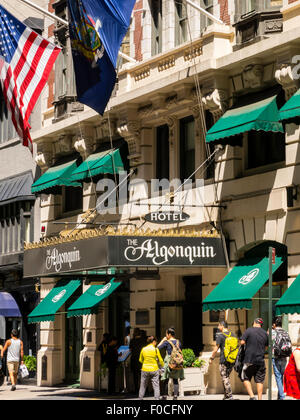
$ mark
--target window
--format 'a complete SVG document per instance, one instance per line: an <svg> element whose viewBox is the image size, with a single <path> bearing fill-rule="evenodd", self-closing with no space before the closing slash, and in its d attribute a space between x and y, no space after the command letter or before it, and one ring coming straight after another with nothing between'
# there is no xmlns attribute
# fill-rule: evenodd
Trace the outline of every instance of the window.
<svg viewBox="0 0 300 420"><path fill-rule="evenodd" d="M213 0L201 0L200 2L200 6L208 12L212 14L213 16ZM203 29L210 25L212 22L209 18L204 15L205 14L200 13L200 21L201 29Z"/></svg>
<svg viewBox="0 0 300 420"><path fill-rule="evenodd" d="M63 210L65 213L69 212L82 211L83 205L83 192L82 188L78 187L64 187L63 196Z"/></svg>
<svg viewBox="0 0 300 420"><path fill-rule="evenodd" d="M194 118L191 116L180 120L180 177L182 181L190 177L195 170L195 127ZM193 182L195 179L195 174L192 178Z"/></svg>
<svg viewBox="0 0 300 420"><path fill-rule="evenodd" d="M156 128L156 179L160 180L165 179L169 179L169 129L168 125L164 125Z"/></svg>
<svg viewBox="0 0 300 420"><path fill-rule="evenodd" d="M153 56L162 52L162 0L151 0L150 7L152 19L152 38L151 36L152 41L151 52Z"/></svg>
<svg viewBox="0 0 300 420"><path fill-rule="evenodd" d="M6 142L11 139L18 137L18 136L15 130L12 122L10 113L8 112L2 92L1 88L0 91L0 143L2 143Z"/></svg>
<svg viewBox="0 0 300 420"><path fill-rule="evenodd" d="M262 131L256 132L257 131L252 131L248 133L247 152L247 169L251 169L273 164L279 163L285 161L285 133L277 133L269 132L267 133Z"/></svg>
<svg viewBox="0 0 300 420"><path fill-rule="evenodd" d="M184 0L175 0L175 46L181 45L183 43L187 41L188 37L188 18L187 14L186 5L183 1Z"/></svg>
<svg viewBox="0 0 300 420"><path fill-rule="evenodd" d="M8 254L22 251L23 241L29 242L32 241L32 222L31 213L32 203L28 202L20 202L22 201L0 206L0 254Z"/></svg>

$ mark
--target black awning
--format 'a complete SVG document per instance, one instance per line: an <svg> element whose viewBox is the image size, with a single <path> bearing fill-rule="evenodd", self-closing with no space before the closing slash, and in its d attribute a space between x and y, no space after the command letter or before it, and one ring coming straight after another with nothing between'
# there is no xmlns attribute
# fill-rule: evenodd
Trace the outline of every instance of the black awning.
<svg viewBox="0 0 300 420"><path fill-rule="evenodd" d="M31 186L33 182L33 176L31 172L27 172L27 173L13 177L5 179L0 182L0 205L10 204L11 202L29 200L35 200L35 196L31 192Z"/></svg>

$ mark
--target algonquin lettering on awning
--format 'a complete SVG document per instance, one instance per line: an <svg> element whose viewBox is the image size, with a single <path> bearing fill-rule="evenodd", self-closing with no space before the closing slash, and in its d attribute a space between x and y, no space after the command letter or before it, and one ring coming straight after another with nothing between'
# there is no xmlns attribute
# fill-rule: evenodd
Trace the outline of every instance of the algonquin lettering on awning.
<svg viewBox="0 0 300 420"><path fill-rule="evenodd" d="M222 239L215 233L206 235L202 233L196 234L179 234L167 237L167 234L142 236L137 235L105 235L99 231L99 236L96 231L91 232L92 237L87 234L76 235L73 240L62 238L49 239L46 243L30 244L25 247L24 258L24 277L35 277L90 270L98 268L121 267L206 267L213 266L222 267L226 266Z"/></svg>

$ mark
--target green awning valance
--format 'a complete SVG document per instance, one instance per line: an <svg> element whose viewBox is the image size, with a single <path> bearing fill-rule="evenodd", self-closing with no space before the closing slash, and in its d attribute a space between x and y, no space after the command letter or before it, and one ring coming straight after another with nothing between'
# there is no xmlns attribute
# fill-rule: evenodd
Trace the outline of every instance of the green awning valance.
<svg viewBox="0 0 300 420"><path fill-rule="evenodd" d="M68 308L67 317L79 316L84 315L94 314L98 313L98 309L101 302L108 297L121 285L121 282L114 282L114 278L110 282L104 285L93 285L88 288L84 294L83 294Z"/></svg>
<svg viewBox="0 0 300 420"><path fill-rule="evenodd" d="M279 113L279 117L280 121L291 122L299 122L300 118L300 88L290 99L280 110Z"/></svg>
<svg viewBox="0 0 300 420"><path fill-rule="evenodd" d="M118 173L124 170L123 163L120 154L119 149L112 150L108 150L97 153L92 154L77 168L76 168L72 174L72 181L82 181L91 177L102 174L111 174Z"/></svg>
<svg viewBox="0 0 300 420"><path fill-rule="evenodd" d="M80 280L73 280L61 279L34 310L28 315L28 323L31 323L47 321L54 321L56 313L73 293L77 290L81 283Z"/></svg>
<svg viewBox="0 0 300 420"><path fill-rule="evenodd" d="M213 142L217 143L229 144L232 140L230 138L252 130L256 131L275 132L284 132L283 126L279 121L279 113L277 105L277 96L273 96L268 98L245 106L235 107L227 111L208 132L206 138L207 143Z"/></svg>
<svg viewBox="0 0 300 420"><path fill-rule="evenodd" d="M266 257L257 257L255 258L246 258L238 262L238 263L214 289L203 302L203 310L204 312L209 310L218 311L230 309L252 309L252 299L262 286L268 281L269 275L269 259ZM283 263L285 258L276 256L275 263L273 266L273 274Z"/></svg>
<svg viewBox="0 0 300 420"><path fill-rule="evenodd" d="M281 298L276 305L276 315L287 314L296 314L294 313L300 314L300 274L294 281Z"/></svg>
<svg viewBox="0 0 300 420"><path fill-rule="evenodd" d="M77 167L79 163L79 159L75 159L70 161L54 165L54 166L50 168L32 185L31 189L32 193L44 192L46 190L50 188L61 186L68 186L77 187L82 185L79 183L74 181L71 177L72 174Z"/></svg>

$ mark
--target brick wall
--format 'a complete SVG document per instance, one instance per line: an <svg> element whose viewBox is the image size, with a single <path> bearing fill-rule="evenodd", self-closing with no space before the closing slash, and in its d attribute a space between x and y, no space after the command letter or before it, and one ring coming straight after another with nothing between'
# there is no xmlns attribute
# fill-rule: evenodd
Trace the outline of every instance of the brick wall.
<svg viewBox="0 0 300 420"><path fill-rule="evenodd" d="M225 23L229 25L230 25L229 5L229 1L231 1L232 0L218 0L218 4L220 5L220 19Z"/></svg>
<svg viewBox="0 0 300 420"><path fill-rule="evenodd" d="M143 58L142 53L142 42L143 34L142 21L143 13L141 9L143 9L143 0L138 0L135 5L133 14L134 24L134 39L133 39L135 51L135 56L134 58L138 61L142 61Z"/></svg>

